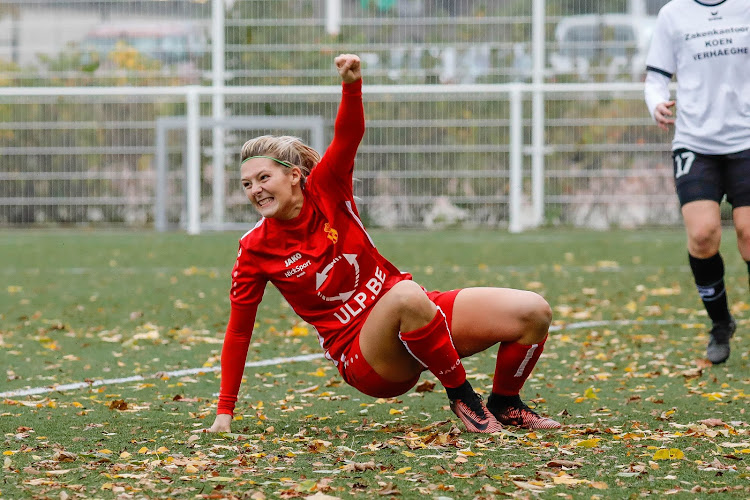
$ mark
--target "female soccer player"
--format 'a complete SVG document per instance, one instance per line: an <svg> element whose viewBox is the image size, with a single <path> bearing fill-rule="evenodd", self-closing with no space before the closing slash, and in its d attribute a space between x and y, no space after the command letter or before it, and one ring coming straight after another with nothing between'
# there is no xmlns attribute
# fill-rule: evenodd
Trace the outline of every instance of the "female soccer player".
<svg viewBox="0 0 750 500"><path fill-rule="evenodd" d="M493 433L506 424L533 429L561 427L558 422L539 416L523 403L518 394L542 352L551 319L551 309L545 300L533 292L496 288L473 288L429 293L380 255L362 224L354 201L352 184L354 159L365 129L360 61L356 55L344 54L335 58L335 65L343 81L342 97L335 124L333 140L323 157L294 137L261 136L244 143L241 154L241 183L251 204L263 218L240 239L237 259L232 272L231 311L222 351L222 373L217 416L209 432L229 431L257 310L267 282L274 284L299 316L315 327L326 357L333 362L346 382L363 393L375 397L395 397L413 388L424 369L433 373L446 389L451 408L470 432ZM486 406L467 381L461 358L484 350L500 342L492 391Z"/></svg>
<svg viewBox="0 0 750 500"><path fill-rule="evenodd" d="M698 292L713 323L706 355L713 364L723 363L730 356L730 340L737 327L729 311L724 279L724 263L720 253L721 227L720 203L725 195L733 208L733 217L739 251L750 273L750 137L750 2L742 0L673 0L660 9L646 63L645 99L650 112L659 127L666 131L675 123L668 85L673 75L677 77L677 101L679 105L672 147L675 184L687 233L688 258Z"/></svg>

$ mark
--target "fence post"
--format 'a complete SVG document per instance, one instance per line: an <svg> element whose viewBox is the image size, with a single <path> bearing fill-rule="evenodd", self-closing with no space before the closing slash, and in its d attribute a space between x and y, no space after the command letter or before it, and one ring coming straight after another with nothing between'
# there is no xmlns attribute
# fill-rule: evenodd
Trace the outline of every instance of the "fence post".
<svg viewBox="0 0 750 500"><path fill-rule="evenodd" d="M225 85L225 15L224 0L213 0L212 7L212 116L219 124L225 115L225 95L220 91ZM213 164L213 181L212 185L213 205L213 222L219 228L224 221L225 201L225 155L224 128L218 124L213 127L212 136Z"/></svg>
<svg viewBox="0 0 750 500"><path fill-rule="evenodd" d="M200 234L200 209L201 195L200 191L201 181L200 154L200 111L199 86L189 86L186 93L187 115L186 131L187 143L187 153L186 157L187 165L187 177L186 181L187 187L187 234Z"/></svg>
<svg viewBox="0 0 750 500"><path fill-rule="evenodd" d="M156 125L156 135L155 139L156 155L156 177L154 215L155 230L159 232L163 232L167 230L167 223L166 204L168 175L167 174L167 132L158 119Z"/></svg>
<svg viewBox="0 0 750 500"><path fill-rule="evenodd" d="M509 231L512 233L517 233L522 231L521 217L521 204L522 184L523 180L522 173L522 150L523 146L522 135L523 124L522 113L522 95L520 85L513 85L510 92L510 163L509 186Z"/></svg>
<svg viewBox="0 0 750 500"><path fill-rule="evenodd" d="M342 0L326 0L326 34L333 36L338 36L340 32L342 13Z"/></svg>
<svg viewBox="0 0 750 500"><path fill-rule="evenodd" d="M534 0L532 18L533 60L533 71L532 82L533 86L532 99L532 141L531 163L533 222L534 226L540 226L544 219L544 117L545 98L542 88L545 78L545 57L546 53L545 44L545 0Z"/></svg>

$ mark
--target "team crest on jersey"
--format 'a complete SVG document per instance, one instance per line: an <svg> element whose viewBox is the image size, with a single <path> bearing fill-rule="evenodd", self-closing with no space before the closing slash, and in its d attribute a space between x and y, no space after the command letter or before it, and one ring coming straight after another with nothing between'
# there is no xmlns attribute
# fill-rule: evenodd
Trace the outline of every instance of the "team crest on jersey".
<svg viewBox="0 0 750 500"><path fill-rule="evenodd" d="M338 231L331 227L329 223L325 223L324 228L325 233L326 231L327 237L328 239L332 241L333 244L337 243L338 239Z"/></svg>

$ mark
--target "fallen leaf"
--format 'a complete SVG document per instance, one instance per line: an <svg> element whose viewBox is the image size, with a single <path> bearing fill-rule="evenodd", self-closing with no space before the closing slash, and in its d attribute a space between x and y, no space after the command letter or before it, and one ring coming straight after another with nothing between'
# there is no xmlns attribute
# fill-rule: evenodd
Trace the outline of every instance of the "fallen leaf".
<svg viewBox="0 0 750 500"><path fill-rule="evenodd" d="M713 427L724 426L725 424L721 419L713 418L707 418L709 419L700 420L699 423L703 424L709 427Z"/></svg>
<svg viewBox="0 0 750 500"><path fill-rule="evenodd" d="M384 496L391 495L401 495L401 493L397 486L393 483L386 483L378 482L381 487L377 492L377 493Z"/></svg>
<svg viewBox="0 0 750 500"><path fill-rule="evenodd" d="M309 496L303 497L307 500L340 500L340 498L322 493L322 492L319 491L314 494Z"/></svg>
<svg viewBox="0 0 750 500"><path fill-rule="evenodd" d="M62 450L57 452L53 455L52 459L59 462L74 462L77 458L77 454Z"/></svg>
<svg viewBox="0 0 750 500"><path fill-rule="evenodd" d="M684 454L681 450L674 448L668 449L664 448L656 451L652 458L654 460L679 460L684 458Z"/></svg>
<svg viewBox="0 0 750 500"><path fill-rule="evenodd" d="M550 461L546 465L547 467L554 468L577 468L582 467L583 464L579 462L559 459Z"/></svg>
<svg viewBox="0 0 750 500"><path fill-rule="evenodd" d="M118 410L120 411L127 410L128 406L127 402L123 400L114 400L109 404L109 409L114 410Z"/></svg>
<svg viewBox="0 0 750 500"><path fill-rule="evenodd" d="M589 439L580 441L575 445L578 447L591 448L598 447L598 442L602 439L600 438L591 438Z"/></svg>
<svg viewBox="0 0 750 500"><path fill-rule="evenodd" d="M429 380L425 380L421 382L415 387L415 391L419 393L429 392L433 392L434 389L436 385L435 383Z"/></svg>
<svg viewBox="0 0 750 500"><path fill-rule="evenodd" d="M356 472L370 470L375 470L376 466L374 461L371 461L363 463L357 463L355 462L349 463L341 467L344 471L351 472Z"/></svg>

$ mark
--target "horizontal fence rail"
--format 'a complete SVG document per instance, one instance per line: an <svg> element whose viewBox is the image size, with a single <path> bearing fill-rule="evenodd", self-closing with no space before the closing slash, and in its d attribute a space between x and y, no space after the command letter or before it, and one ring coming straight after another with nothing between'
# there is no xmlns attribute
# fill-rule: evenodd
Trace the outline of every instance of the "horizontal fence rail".
<svg viewBox="0 0 750 500"><path fill-rule="evenodd" d="M367 223L388 227L431 227L458 224L500 226L515 232L541 223L602 227L678 223L678 213L673 193L667 138L653 126L642 102L642 85L635 83L565 84L364 85L367 132L357 154L354 192ZM161 87L103 87L5 88L0 96L0 107L9 111L10 120L0 122L0 224L7 226L35 224L116 224L182 228L190 232L248 226L256 219L238 186L238 149L247 138L266 133L292 134L280 119L288 115L320 118L324 145L330 141L341 89L337 86ZM212 118L216 93L221 95L227 118ZM158 131L157 122L174 116L182 125ZM542 96L545 112L538 118L533 111L534 96ZM320 138L302 130L302 139L320 148ZM533 169L535 158L541 158L542 170ZM270 126L266 119L275 117L281 126ZM54 126L43 126L52 117ZM246 120L240 128L235 120Z"/></svg>

